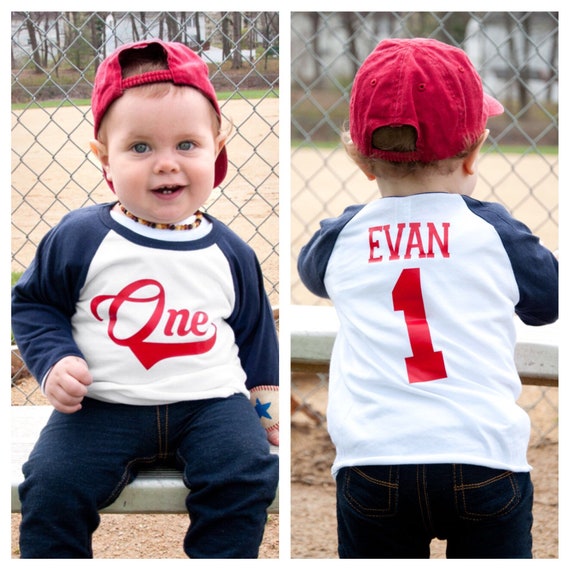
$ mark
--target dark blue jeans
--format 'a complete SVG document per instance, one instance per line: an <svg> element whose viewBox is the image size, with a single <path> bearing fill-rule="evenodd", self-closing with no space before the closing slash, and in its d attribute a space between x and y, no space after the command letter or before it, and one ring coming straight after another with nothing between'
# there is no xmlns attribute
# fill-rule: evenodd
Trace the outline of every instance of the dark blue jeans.
<svg viewBox="0 0 570 570"><path fill-rule="evenodd" d="M132 406L85 399L82 411L68 415L54 411L23 469L25 478L19 489L22 506L22 519L20 531L21 558L92 558L91 538L100 521L98 511L113 502L122 490L135 476L139 467L157 462L170 462L181 468L185 484L191 489L186 502L190 518L190 526L184 541L184 551L190 558L256 558L264 531L267 509L275 496L278 483L278 458L270 453L265 431L252 405L244 395L159 406Z"/></svg>
<svg viewBox="0 0 570 570"><path fill-rule="evenodd" d="M435 537L447 541L447 558L532 558L532 540L531 536L533 489L529 473L517 473L477 466L457 464L371 466L342 468L337 475L337 505L339 558L430 558L430 541Z"/></svg>

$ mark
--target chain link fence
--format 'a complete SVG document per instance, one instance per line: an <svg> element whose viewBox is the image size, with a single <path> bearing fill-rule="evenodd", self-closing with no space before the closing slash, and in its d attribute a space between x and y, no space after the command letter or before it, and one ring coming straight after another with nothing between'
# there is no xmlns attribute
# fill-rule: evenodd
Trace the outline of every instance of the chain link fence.
<svg viewBox="0 0 570 570"><path fill-rule="evenodd" d="M296 263L299 250L316 230L321 219L338 215L349 204L369 201L377 195L376 184L368 182L346 155L340 144L340 135L346 125L352 78L361 63L381 39L389 37L432 37L465 49L481 74L485 90L502 102L506 110L504 114L489 121L490 136L479 165L480 175L475 198L500 202L534 231L550 249L558 249L558 14L549 12L379 12L303 13L291 14L291 139L291 299L294 304L328 304L309 293L303 286L296 272ZM532 416L534 444L558 438L558 389L525 385L521 403ZM324 424L328 381L326 374L292 376L293 421L307 421Z"/></svg>
<svg viewBox="0 0 570 570"><path fill-rule="evenodd" d="M223 119L233 126L228 146L228 176L213 192L204 209L226 223L253 247L261 263L267 292L273 305L279 304L279 211L278 172L279 14L273 12L12 12L11 29L12 105L11 267L13 283L29 264L42 237L68 211L94 203L112 201L113 195L104 180L97 160L88 150L93 131L89 100L96 68L105 56L124 43L155 37L184 43L197 52L209 66L211 78L219 98ZM35 382L27 382L27 372L16 349L12 346L12 402L25 404L42 402Z"/></svg>
<svg viewBox="0 0 570 570"><path fill-rule="evenodd" d="M92 131L89 98L96 66L109 51L128 41L152 37L182 41L197 51L209 65L224 117L233 124L233 134L228 144L230 163L227 179L212 195L206 209L225 221L253 245L259 255L272 305L279 303L278 200L278 162L279 18L277 12L113 12L13 12L11 41L12 79L12 279L27 267L41 238L68 210L111 199L98 164L87 150ZM351 80L358 66L382 37L432 36L465 49L480 70L486 89L505 105L505 115L490 120L491 136L481 163L477 198L499 200L533 229L550 249L558 248L558 14L547 12L507 12L317 13L291 13L291 301L297 304L323 304L304 289L295 271L297 253L324 217L336 215L350 203L367 201L376 194L344 154L338 139L347 119ZM524 405L531 414L536 442L557 437L558 389L525 386ZM306 418L317 423L325 421L327 378L323 374L313 378L292 378L292 393L301 402L292 419ZM22 382L26 372L16 350L12 351L12 393L24 403L40 401L35 385ZM537 416L549 416L549 422L536 422Z"/></svg>

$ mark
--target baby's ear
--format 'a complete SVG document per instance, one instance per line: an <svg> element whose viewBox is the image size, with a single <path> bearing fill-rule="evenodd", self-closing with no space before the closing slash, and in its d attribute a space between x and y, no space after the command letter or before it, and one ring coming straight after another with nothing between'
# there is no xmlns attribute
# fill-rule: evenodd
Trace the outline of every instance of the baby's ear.
<svg viewBox="0 0 570 570"><path fill-rule="evenodd" d="M363 172L369 181L373 181L377 179L376 175L366 168L361 165L359 165L360 170Z"/></svg>
<svg viewBox="0 0 570 570"><path fill-rule="evenodd" d="M475 174L475 168L476 162L482 147L487 138L489 134L489 130L485 130L478 140L476 145L472 148L468 155L463 160L463 169L466 174L471 175Z"/></svg>
<svg viewBox="0 0 570 570"><path fill-rule="evenodd" d="M216 157L217 157L226 144L228 137L229 136L225 133L220 132L215 139L215 151Z"/></svg>
<svg viewBox="0 0 570 570"><path fill-rule="evenodd" d="M107 179L110 180L109 164L108 155L108 151L106 145L101 142L97 140L90 140L90 146L91 150L99 160L103 168L103 170Z"/></svg>
<svg viewBox="0 0 570 570"><path fill-rule="evenodd" d="M114 191L112 183L111 168L110 170L109 157L108 150L105 144L98 140L90 140L90 147L92 151L101 163L103 172L105 179L113 191Z"/></svg>
<svg viewBox="0 0 570 570"><path fill-rule="evenodd" d="M89 144L92 151L99 160L104 167L108 162L108 154L106 145L97 140L91 140Z"/></svg>
<svg viewBox="0 0 570 570"><path fill-rule="evenodd" d="M374 174L368 165L364 163L357 160L355 160L355 163L361 171L362 171L369 181L373 181L377 179L376 175Z"/></svg>

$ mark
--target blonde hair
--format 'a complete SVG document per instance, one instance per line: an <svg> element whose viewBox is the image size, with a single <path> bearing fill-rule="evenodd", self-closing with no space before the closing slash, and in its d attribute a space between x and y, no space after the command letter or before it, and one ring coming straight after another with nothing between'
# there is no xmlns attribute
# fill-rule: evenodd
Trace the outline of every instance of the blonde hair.
<svg viewBox="0 0 570 570"><path fill-rule="evenodd" d="M394 179L434 171L441 174L450 174L458 167L461 160L467 156L479 141L467 143L465 149L455 156L447 159L431 162L409 161L402 162L390 161L362 154L356 147L351 138L348 129L341 136L341 140L348 155L354 162L379 178L389 178ZM372 147L381 150L395 152L412 152L416 150L417 132L415 128L409 125L404 125L395 127L386 126L376 129L372 135Z"/></svg>

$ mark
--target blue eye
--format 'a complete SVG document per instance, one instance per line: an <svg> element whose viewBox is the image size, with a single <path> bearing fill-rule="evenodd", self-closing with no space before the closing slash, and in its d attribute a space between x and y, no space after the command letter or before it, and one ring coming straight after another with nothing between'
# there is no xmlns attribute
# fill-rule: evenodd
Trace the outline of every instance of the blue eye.
<svg viewBox="0 0 570 570"><path fill-rule="evenodd" d="M148 151L149 147L146 143L137 143L132 146L132 150L136 153L143 153Z"/></svg>
<svg viewBox="0 0 570 570"><path fill-rule="evenodd" d="M183 142L182 142L178 145L179 149L185 151L190 150L193 148L194 144L190 141L185 141Z"/></svg>

